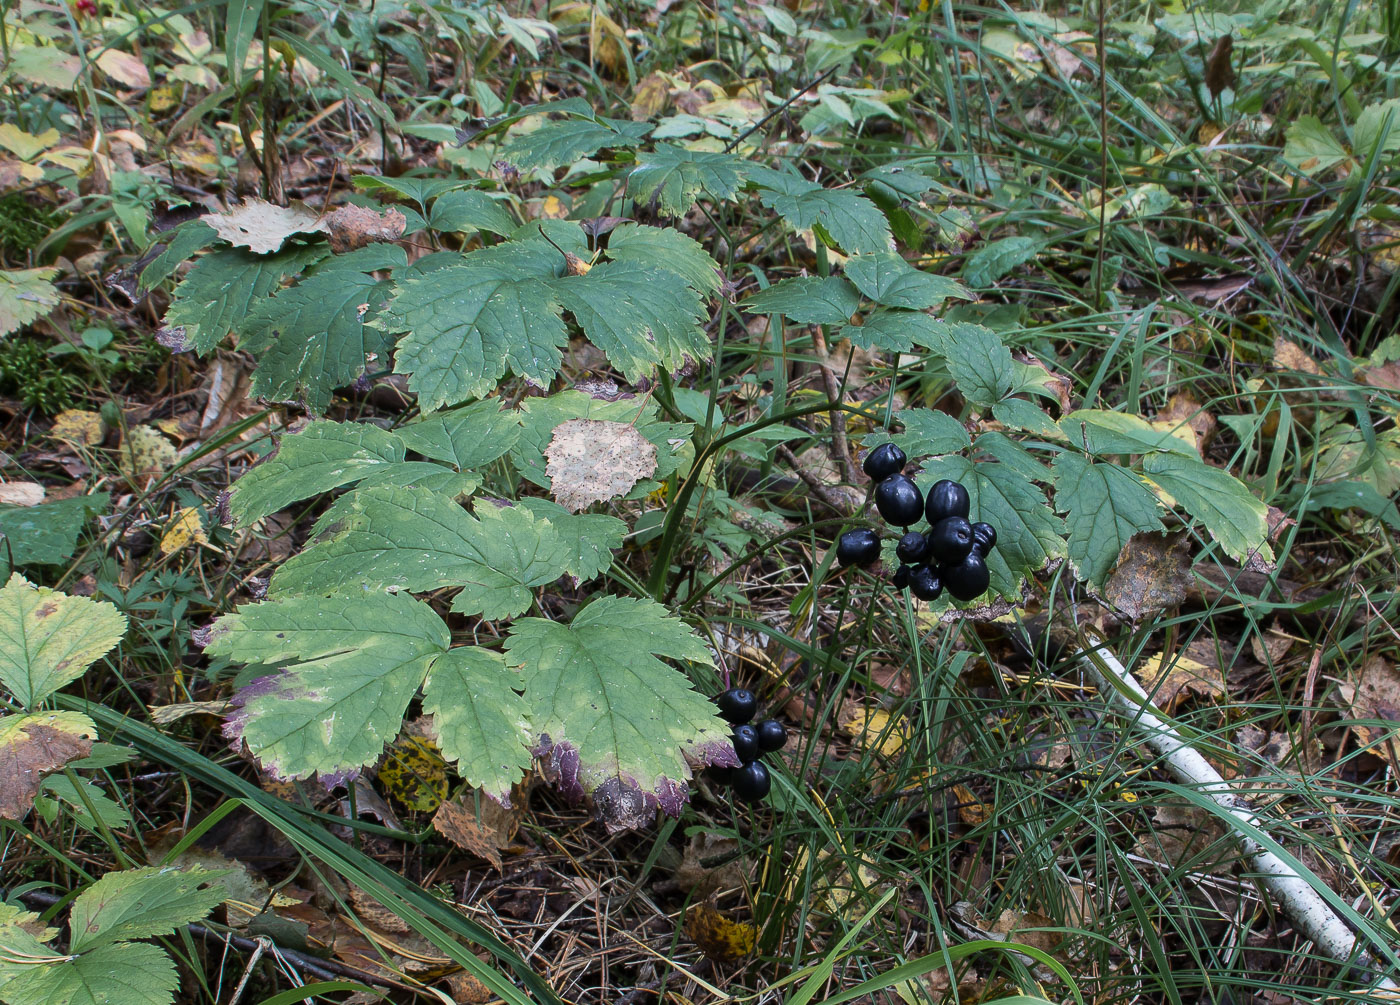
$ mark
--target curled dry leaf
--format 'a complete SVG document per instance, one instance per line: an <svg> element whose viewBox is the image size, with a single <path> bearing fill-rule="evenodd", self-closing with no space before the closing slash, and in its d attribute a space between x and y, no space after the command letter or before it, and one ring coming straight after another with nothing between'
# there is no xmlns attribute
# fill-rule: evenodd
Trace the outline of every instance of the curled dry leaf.
<svg viewBox="0 0 1400 1005"><path fill-rule="evenodd" d="M596 502L606 501L626 493L639 481L655 472L657 465L656 448L630 424L590 419L573 419L556 426L550 444L546 449L547 473L552 482L552 491L557 501L571 511L577 512Z"/></svg>
<svg viewBox="0 0 1400 1005"><path fill-rule="evenodd" d="M528 795L512 796L512 809L507 809L495 800L470 791L440 805L433 819L433 827L460 848L484 859L499 870L503 863L501 851L510 844L518 830L524 807L528 801Z"/></svg>
<svg viewBox="0 0 1400 1005"><path fill-rule="evenodd" d="M233 245L247 248L255 254L268 254L278 251L290 236L300 233L323 232L327 225L314 210L300 204L282 207L260 199L246 199L241 205L223 214L203 214L200 219L214 229L222 239Z"/></svg>
<svg viewBox="0 0 1400 1005"><path fill-rule="evenodd" d="M756 943L756 929L752 924L734 921L724 916L712 901L705 901L690 908L686 913L684 925L685 933L707 957L718 962L728 963L740 960L752 953Z"/></svg>
<svg viewBox="0 0 1400 1005"><path fill-rule="evenodd" d="M1189 544L1184 534L1139 533L1130 538L1105 584L1104 597L1115 607L1133 620L1183 603L1191 584Z"/></svg>
<svg viewBox="0 0 1400 1005"><path fill-rule="evenodd" d="M406 218L402 212L392 207L385 209L382 213L363 206L345 205L327 215L324 220L325 227L329 235L329 243L334 252L341 254L367 246L371 243L394 241L402 236L406 227Z"/></svg>
<svg viewBox="0 0 1400 1005"><path fill-rule="evenodd" d="M28 812L45 776L72 760L86 756L90 751L97 732L90 719L80 713L59 711L23 716L0 716L0 818L19 820Z"/></svg>

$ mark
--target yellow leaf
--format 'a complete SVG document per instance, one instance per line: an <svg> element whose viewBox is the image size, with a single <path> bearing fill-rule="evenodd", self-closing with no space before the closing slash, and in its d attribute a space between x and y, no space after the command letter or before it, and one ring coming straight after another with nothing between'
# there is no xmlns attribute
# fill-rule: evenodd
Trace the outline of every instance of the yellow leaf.
<svg viewBox="0 0 1400 1005"><path fill-rule="evenodd" d="M194 507L186 507L177 514L165 531L160 542L160 554L165 555L177 553L191 544L208 544L208 539L204 530L198 509Z"/></svg>
<svg viewBox="0 0 1400 1005"><path fill-rule="evenodd" d="M436 811L448 794L447 766L436 743L430 739L404 734L392 745L383 764L378 770L378 778L384 792L409 808L425 812Z"/></svg>
<svg viewBox="0 0 1400 1005"><path fill-rule="evenodd" d="M723 916L712 902L706 901L691 907L686 913L684 925L685 933L702 951L707 957L718 962L733 962L748 956L754 949L756 942L756 928L751 924L733 921Z"/></svg>
<svg viewBox="0 0 1400 1005"><path fill-rule="evenodd" d="M2 123L0 127L0 144L23 160L30 160L59 141L60 135L56 129L51 128L38 135L31 134L9 123Z"/></svg>
<svg viewBox="0 0 1400 1005"><path fill-rule="evenodd" d="M80 446L94 446L101 443L104 435L102 418L98 412L82 410L66 410L57 415L50 433L53 437Z"/></svg>
<svg viewBox="0 0 1400 1005"><path fill-rule="evenodd" d="M858 745L886 757L896 757L906 743L902 721L893 724L889 713L881 709L858 709L853 716L842 724L842 728L853 737Z"/></svg>
<svg viewBox="0 0 1400 1005"><path fill-rule="evenodd" d="M151 475L162 473L174 464L177 457L174 445L157 430L148 426L137 426L128 430L118 454L118 464L124 476L135 486Z"/></svg>

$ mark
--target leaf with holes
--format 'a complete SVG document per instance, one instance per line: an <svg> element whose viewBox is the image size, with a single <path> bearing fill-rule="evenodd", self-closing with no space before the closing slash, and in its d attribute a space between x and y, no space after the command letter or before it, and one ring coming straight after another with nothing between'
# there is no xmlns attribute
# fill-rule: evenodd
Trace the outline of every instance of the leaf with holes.
<svg viewBox="0 0 1400 1005"><path fill-rule="evenodd" d="M645 825L657 807L677 816L688 795L689 759L700 763L732 764L736 761L728 733L710 701L692 688L687 678L660 658L713 665L708 649L692 631L654 602L605 596L588 605L567 625L534 617L515 622L506 643L507 663L519 667L535 739L566 795L575 798L592 792L605 824L614 830Z"/></svg>

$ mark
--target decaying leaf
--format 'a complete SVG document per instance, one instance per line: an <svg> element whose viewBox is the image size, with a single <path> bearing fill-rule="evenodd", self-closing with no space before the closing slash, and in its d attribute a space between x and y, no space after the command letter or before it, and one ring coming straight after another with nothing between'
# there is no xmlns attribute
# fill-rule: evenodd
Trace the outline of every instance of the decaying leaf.
<svg viewBox="0 0 1400 1005"><path fill-rule="evenodd" d="M855 744L886 757L896 757L905 745L906 739L903 719L893 722L890 714L882 709L855 708L852 717L842 722L842 729L853 737Z"/></svg>
<svg viewBox="0 0 1400 1005"><path fill-rule="evenodd" d="M1159 652L1149 657L1139 670L1138 676L1156 706L1169 714L1190 697L1208 700L1223 697L1226 693L1221 669L1202 647L1194 646L1189 650L1192 654L1178 653L1169 658L1165 652Z"/></svg>
<svg viewBox="0 0 1400 1005"><path fill-rule="evenodd" d="M747 957L755 948L757 930L751 923L737 922L725 917L712 901L705 901L691 907L686 913L684 925L685 933L707 957L718 962L731 963Z"/></svg>
<svg viewBox="0 0 1400 1005"><path fill-rule="evenodd" d="M551 480L553 494L558 502L571 511L577 512L596 502L602 502L625 494L641 479L651 476L657 469L657 448L628 423L574 418L555 427L552 439L545 451L547 462L546 472Z"/></svg>
<svg viewBox="0 0 1400 1005"><path fill-rule="evenodd" d="M94 59L97 65L107 77L134 89L144 89L150 86L151 80L149 72L142 60L131 54L116 49L106 48Z"/></svg>
<svg viewBox="0 0 1400 1005"><path fill-rule="evenodd" d="M20 716L0 716L0 818L19 820L28 812L45 776L72 760L88 755L97 734L94 725L88 717L76 712L59 711Z"/></svg>
<svg viewBox="0 0 1400 1005"><path fill-rule="evenodd" d="M208 539L197 507L185 507L176 514L162 536L159 549L162 555L174 554L193 544L208 544Z"/></svg>
<svg viewBox="0 0 1400 1005"><path fill-rule="evenodd" d="M176 463L177 455L175 446L155 428L150 426L134 426L127 431L118 454L118 462L124 476L133 487L139 487L148 478L163 473Z"/></svg>
<svg viewBox="0 0 1400 1005"><path fill-rule="evenodd" d="M1229 32L1217 39L1210 51L1205 64L1204 80L1212 98L1218 97L1223 91L1233 86L1235 81L1235 72L1232 61L1233 51L1233 37Z"/></svg>
<svg viewBox="0 0 1400 1005"><path fill-rule="evenodd" d="M1273 353L1273 364L1279 369L1304 373L1314 376L1322 376L1322 370L1316 361L1305 351L1295 343L1281 336L1275 338Z"/></svg>
<svg viewBox="0 0 1400 1005"><path fill-rule="evenodd" d="M1374 752L1381 756L1388 756L1386 740L1395 738L1396 728L1378 723L1400 723L1400 675L1393 664L1379 656L1373 656L1364 662L1352 680L1337 688L1346 716L1353 720L1376 720L1372 723L1353 721L1349 727L1362 748L1380 745Z"/></svg>
<svg viewBox="0 0 1400 1005"><path fill-rule="evenodd" d="M247 248L255 254L270 254L279 250L287 239L294 234L326 231L326 223L316 212L301 204L283 207L258 199L246 199L241 205L221 214L204 214L199 218L214 229L222 239L233 245Z"/></svg>
<svg viewBox="0 0 1400 1005"><path fill-rule="evenodd" d="M98 412L82 410L67 410L57 414L49 434L56 439L80 446L94 446L102 442L104 433L102 419Z"/></svg>
<svg viewBox="0 0 1400 1005"><path fill-rule="evenodd" d="M338 254L343 254L366 246L371 243L393 241L402 236L406 227L406 218L400 210L392 207L386 209L381 213L366 207L351 205L345 205L328 214L324 220L332 250Z"/></svg>
<svg viewBox="0 0 1400 1005"><path fill-rule="evenodd" d="M407 808L424 812L432 812L444 801L448 791L447 764L436 742L430 738L410 735L406 731L390 747L378 772L378 778L385 792Z"/></svg>
<svg viewBox="0 0 1400 1005"><path fill-rule="evenodd" d="M484 859L499 870L503 863L501 853L513 840L518 830L528 798L522 783L513 790L509 808L477 791L464 793L453 799L442 802L433 819L433 827L460 848Z"/></svg>
<svg viewBox="0 0 1400 1005"><path fill-rule="evenodd" d="M1188 539L1184 534L1140 533L1133 536L1123 550L1116 565L1108 577L1104 591L1105 599L1133 620L1178 605L1184 601L1191 581L1190 574L1191 559Z"/></svg>

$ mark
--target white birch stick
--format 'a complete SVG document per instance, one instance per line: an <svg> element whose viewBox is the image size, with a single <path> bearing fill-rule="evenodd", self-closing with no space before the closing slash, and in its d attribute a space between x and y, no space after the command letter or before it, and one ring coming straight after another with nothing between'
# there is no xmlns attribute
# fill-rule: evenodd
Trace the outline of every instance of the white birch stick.
<svg viewBox="0 0 1400 1005"><path fill-rule="evenodd" d="M1144 734L1146 743L1162 756L1170 772L1181 782L1193 786L1206 794L1231 815L1255 829L1262 823L1245 799L1235 794L1216 769L1153 709L1149 696L1108 647L1101 645L1092 650L1080 650L1080 663L1094 679L1101 693ZM1339 961L1352 961L1371 970L1380 964L1368 951L1358 951L1356 935L1307 881L1273 852L1265 848L1247 834L1236 829L1235 836L1256 870L1262 874L1264 886L1276 896L1285 914L1328 956ZM1377 991L1400 992L1400 984L1382 975L1371 988Z"/></svg>

